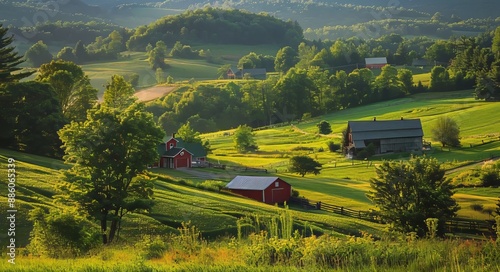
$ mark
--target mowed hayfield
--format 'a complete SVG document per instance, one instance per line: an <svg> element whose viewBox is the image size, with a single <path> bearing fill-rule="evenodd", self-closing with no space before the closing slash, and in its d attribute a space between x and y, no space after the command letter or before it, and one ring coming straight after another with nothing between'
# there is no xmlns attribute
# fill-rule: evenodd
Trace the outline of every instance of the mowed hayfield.
<svg viewBox="0 0 500 272"><path fill-rule="evenodd" d="M445 169L480 167L481 163L470 166L466 165L500 155L500 131L498 127L498 104L475 100L470 90L464 91L419 94L405 98L349 109L291 125L264 129L255 131L255 139L259 148L258 152L242 154L235 151L233 139L230 135L233 131L210 133L202 136L210 142L214 152L208 156L213 162L225 164L268 169L270 173L282 177L293 185L304 196L313 200L360 209L374 208L365 195L369 188L369 180L376 176L375 166L385 159L404 160L410 158L408 153L387 155L382 157L375 156L366 161L350 160L337 153L328 152L327 142L341 143L341 131L345 129L349 120L372 120L374 116L379 120L409 119L420 118L424 132L424 140L431 142L433 147L426 155L437 158ZM489 215L472 209L471 204L479 204L487 208L493 207L500 195L500 189L496 188L476 189L468 188L459 190L456 197L463 210L458 214L463 217L488 219ZM433 141L431 135L432 126L440 116L448 116L456 120L461 130L462 148L441 148L440 143ZM323 170L318 176L308 175L304 178L286 171L290 157L305 153L323 164ZM318 135L316 125L322 120L326 120L332 125L333 133L329 135ZM298 147L309 148L309 150L295 151Z"/></svg>

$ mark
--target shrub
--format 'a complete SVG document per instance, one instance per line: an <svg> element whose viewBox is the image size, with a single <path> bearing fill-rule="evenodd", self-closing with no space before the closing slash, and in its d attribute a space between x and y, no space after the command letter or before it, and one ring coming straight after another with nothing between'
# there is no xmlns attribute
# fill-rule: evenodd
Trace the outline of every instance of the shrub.
<svg viewBox="0 0 500 272"><path fill-rule="evenodd" d="M147 239L149 238L144 238L141 246L143 251L143 255L145 259L149 260L154 259L158 259L162 257L164 255L168 248L165 242L159 236L157 237Z"/></svg>
<svg viewBox="0 0 500 272"><path fill-rule="evenodd" d="M219 192L225 187L226 183L222 181L212 180L207 180L197 185L197 187L199 187L208 190Z"/></svg>
<svg viewBox="0 0 500 272"><path fill-rule="evenodd" d="M97 227L92 224L91 222L68 211L64 211L52 210L47 213L41 208L36 208L30 212L29 217L33 224L29 246L30 250L36 254L46 256L53 258L72 258L84 255L93 248L100 244L100 234Z"/></svg>
<svg viewBox="0 0 500 272"><path fill-rule="evenodd" d="M484 164L481 169L481 177L480 177L483 186L500 186L500 162L495 163L491 162Z"/></svg>
<svg viewBox="0 0 500 272"><path fill-rule="evenodd" d="M293 151L314 151L314 148L312 147L297 146L295 147L294 147L290 150Z"/></svg>
<svg viewBox="0 0 500 272"><path fill-rule="evenodd" d="M324 120L317 124L319 134L324 134L324 135L332 133L331 124Z"/></svg>
<svg viewBox="0 0 500 272"><path fill-rule="evenodd" d="M330 152L337 152L341 147L341 145L340 144L336 144L332 141L329 141L327 144L328 148Z"/></svg>

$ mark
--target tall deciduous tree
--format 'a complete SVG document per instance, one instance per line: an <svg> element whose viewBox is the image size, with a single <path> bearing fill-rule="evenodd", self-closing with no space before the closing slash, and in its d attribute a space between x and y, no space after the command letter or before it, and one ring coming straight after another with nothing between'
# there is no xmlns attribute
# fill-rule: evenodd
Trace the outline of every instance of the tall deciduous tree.
<svg viewBox="0 0 500 272"><path fill-rule="evenodd" d="M320 173L322 164L321 164L315 160L307 156L295 156L290 159L290 162L289 171L293 173L297 173L301 175L303 177L308 173L312 173L316 175Z"/></svg>
<svg viewBox="0 0 500 272"><path fill-rule="evenodd" d="M70 200L77 201L81 208L96 220L100 221L103 244L111 243L119 230L122 217L129 212L150 209L153 203L151 199L153 192L151 178L146 175L147 165L156 161L158 157L156 146L163 136L163 132L154 122L152 114L144 112L144 104L134 103L126 105L118 104L119 107L113 107L107 102L89 111L88 119L83 122L73 122L63 128L59 133L65 153L66 162L72 164L72 168L64 173L68 183L65 188Z"/></svg>
<svg viewBox="0 0 500 272"><path fill-rule="evenodd" d="M103 105L114 108L122 109L126 108L137 99L133 96L135 90L129 82L125 80L123 76L117 75L113 75L110 82L106 86L106 88L103 97Z"/></svg>
<svg viewBox="0 0 500 272"><path fill-rule="evenodd" d="M236 150L240 152L249 151L253 151L258 149L258 145L257 147L252 130L252 128L246 125L241 125L235 130L233 138L235 145Z"/></svg>
<svg viewBox="0 0 500 272"><path fill-rule="evenodd" d="M0 146L20 150L25 152L48 156L57 157L61 156L61 152L60 147L61 143L58 137L57 132L66 122L61 110L57 97L52 87L48 84L30 81L31 82L13 83L5 85L0 87L0 127L2 128L0 134Z"/></svg>
<svg viewBox="0 0 500 272"><path fill-rule="evenodd" d="M199 135L199 132L196 132L191 126L189 121L188 121L177 130L176 136L186 142L191 143L201 143L201 139Z"/></svg>
<svg viewBox="0 0 500 272"><path fill-rule="evenodd" d="M383 220L387 222L394 229L405 233L412 232L416 232L421 238L426 232L426 225L424 221L428 218L438 218L440 223L439 226L442 235L445 220L454 216L459 208L455 201L452 197L453 193L450 181L444 178L445 170L440 167L440 163L436 159L421 157L413 157L408 161L385 161L376 168L377 177L370 180L370 184L371 188L367 196L379 209Z"/></svg>
<svg viewBox="0 0 500 272"><path fill-rule="evenodd" d="M497 60L500 56L500 27L498 27L495 29L492 46L492 52L497 56Z"/></svg>
<svg viewBox="0 0 500 272"><path fill-rule="evenodd" d="M281 48L277 53L275 60L275 71L285 73L291 68L298 62L298 55L296 51L292 48L290 46L286 46L286 47Z"/></svg>
<svg viewBox="0 0 500 272"><path fill-rule="evenodd" d="M43 64L50 62L53 58L52 54L50 53L46 44L42 41L38 41L38 42L31 46L27 51L25 55L26 58L28 62L30 62L33 66L38 67Z"/></svg>
<svg viewBox="0 0 500 272"><path fill-rule="evenodd" d="M13 41L13 36L7 36L8 29L3 27L3 26L0 22L0 85L11 82L15 82L19 80L29 76L35 72L19 72L23 69L17 66L24 62L23 57L15 51L15 47L11 46Z"/></svg>
<svg viewBox="0 0 500 272"><path fill-rule="evenodd" d="M449 117L439 117L434 125L432 129L432 139L440 142L444 146L449 146L456 147L460 145L460 129L456 121Z"/></svg>
<svg viewBox="0 0 500 272"><path fill-rule="evenodd" d="M93 106L97 101L97 89L93 88L90 83L90 79L86 76L81 68L72 62L60 60L56 60L41 66L38 74L35 80L48 83L54 88L60 103L64 115L71 121L81 121L85 120L87 110L93 107Z"/></svg>

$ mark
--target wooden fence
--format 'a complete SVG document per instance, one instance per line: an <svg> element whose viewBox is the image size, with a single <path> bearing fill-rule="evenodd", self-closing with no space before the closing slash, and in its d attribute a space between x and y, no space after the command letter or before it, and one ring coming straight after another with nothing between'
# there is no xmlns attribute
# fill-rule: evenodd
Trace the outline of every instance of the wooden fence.
<svg viewBox="0 0 500 272"><path fill-rule="evenodd" d="M356 210L347 208L342 206L334 205L318 201L314 201L301 197L291 197L289 203L299 205L306 209L316 209L330 212L363 220L379 223L384 223L378 212L373 210L369 211ZM470 220L457 218L448 220L445 223L445 229L447 233L466 233L490 237L494 237L496 235L494 223L495 224L494 220Z"/></svg>

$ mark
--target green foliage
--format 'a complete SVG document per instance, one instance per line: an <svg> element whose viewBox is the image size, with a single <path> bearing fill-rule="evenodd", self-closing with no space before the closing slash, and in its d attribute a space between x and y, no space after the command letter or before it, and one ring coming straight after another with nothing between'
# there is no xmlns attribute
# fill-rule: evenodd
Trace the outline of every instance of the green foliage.
<svg viewBox="0 0 500 272"><path fill-rule="evenodd" d="M336 152L341 149L341 144L337 144L332 141L329 141L327 144L328 148L330 152Z"/></svg>
<svg viewBox="0 0 500 272"><path fill-rule="evenodd" d="M25 56L27 61L31 63L33 66L38 67L42 65L43 64L50 62L53 58L52 54L50 53L46 44L42 41L38 41L38 42L31 46L26 52Z"/></svg>
<svg viewBox="0 0 500 272"><path fill-rule="evenodd" d="M431 71L431 78L429 88L432 91L447 91L454 90L453 82L450 78L450 77L449 73L447 69L441 66L435 66Z"/></svg>
<svg viewBox="0 0 500 272"><path fill-rule="evenodd" d="M295 21L285 22L265 14L254 14L237 9L218 9L207 7L203 9L194 10L189 10L179 15L173 16L167 16L149 25L143 33L134 33L127 42L127 46L129 50L144 50L147 44L161 39L166 42L180 41L182 43L189 41L195 41L199 43L238 44L246 44L250 45L261 44L290 44L294 46L298 44L303 38L302 29ZM180 25L184 26L182 28L178 27Z"/></svg>
<svg viewBox="0 0 500 272"><path fill-rule="evenodd" d="M246 125L240 125L235 131L233 136L233 140L235 145L235 149L240 152L251 151L255 151L259 148L258 147L254 139L254 135L252 131L252 128Z"/></svg>
<svg viewBox="0 0 500 272"><path fill-rule="evenodd" d="M64 173L67 184L63 189L69 197L68 201L74 201L93 218L100 221L104 244L112 242L120 225L121 218L128 212L149 210L152 204L151 197L153 193L151 178L145 175L146 166L156 161L158 157L156 144L162 140L163 132L154 123L152 115L144 112L144 105L131 102L131 93L127 90L121 90L116 86L129 86L122 77L116 76L112 80L119 82L113 88L109 88L106 92L113 92L113 94L105 93L103 103L89 112L87 120L83 122L73 122L63 128L59 133L63 146L66 162L73 164L72 168ZM108 231L108 221L112 222Z"/></svg>
<svg viewBox="0 0 500 272"><path fill-rule="evenodd" d="M155 47L150 50L147 51L148 60L151 68L154 70L158 71L158 69L163 69L167 67L166 62L165 64L165 59L167 55L167 48L166 44L162 41L157 41ZM158 81L158 76L157 78L157 83Z"/></svg>
<svg viewBox="0 0 500 272"><path fill-rule="evenodd" d="M291 47L287 46L282 48L277 52L274 63L274 70L278 72L286 73L289 69L293 67L297 64L298 60L298 55L296 51Z"/></svg>
<svg viewBox="0 0 500 272"><path fill-rule="evenodd" d="M197 185L197 187L202 188L206 190L212 190L210 191L220 192L224 187L225 189L226 182L215 180L206 180L201 183Z"/></svg>
<svg viewBox="0 0 500 272"><path fill-rule="evenodd" d="M44 83L29 81L31 82L13 83L0 86L0 125L3 131L0 135L0 140L1 146L30 153L53 157L57 157L61 155L60 147L61 143L57 135L57 131L67 122L63 115L57 96L53 88L49 85Z"/></svg>
<svg viewBox="0 0 500 272"><path fill-rule="evenodd" d="M105 91L103 97L103 106L119 109L125 109L131 105L136 99L133 95L135 91L131 84L125 80L123 76L117 75L113 75L110 82L107 83Z"/></svg>
<svg viewBox="0 0 500 272"><path fill-rule="evenodd" d="M293 173L297 173L304 177L307 173L311 173L316 175L320 173L322 165L323 164L321 164L315 160L307 156L295 156L290 159L290 162L289 171Z"/></svg>
<svg viewBox="0 0 500 272"><path fill-rule="evenodd" d="M0 85L12 82L17 82L17 81L29 76L35 72L18 72L23 68L17 67L24 62L23 57L19 55L15 50L15 47L11 46L11 45L14 40L13 35L9 37L7 36L8 28L3 27L3 24L0 23Z"/></svg>
<svg viewBox="0 0 500 272"><path fill-rule="evenodd" d="M413 157L408 161L385 161L376 168L377 178L370 179L370 185L371 189L367 196L380 210L380 214L385 222L389 224L393 229L404 233L415 232L421 237L426 233L426 228L425 219L430 218L438 218L440 223L438 234L443 235L443 222L448 218L455 216L458 209L456 202L452 197L454 193L449 181L444 178L445 171L441 167L440 163L435 159L420 157Z"/></svg>
<svg viewBox="0 0 500 272"><path fill-rule="evenodd" d="M29 247L30 251L38 255L47 256L51 258L73 258L85 255L99 244L99 232L97 227L87 220L75 214L75 212L54 210L50 210L48 213L40 208L36 208L29 213L30 220L33 222L33 229L31 233L31 238Z"/></svg>
<svg viewBox="0 0 500 272"><path fill-rule="evenodd" d="M86 117L87 110L93 107L97 101L97 91L90 83L90 79L85 74L80 66L78 66L72 62L61 60L55 60L40 66L39 73L35 79L36 81L49 83L54 89L60 104L63 113L68 120L73 121L83 121Z"/></svg>
<svg viewBox="0 0 500 272"><path fill-rule="evenodd" d="M73 52L73 48L69 47L64 47L57 53L56 58L56 59L61 60L72 62L76 62L77 60L77 59Z"/></svg>
<svg viewBox="0 0 500 272"><path fill-rule="evenodd" d="M202 141L200 137L200 133L194 130L191 126L190 122L188 121L177 130L176 137L177 137L188 143L201 143Z"/></svg>
<svg viewBox="0 0 500 272"><path fill-rule="evenodd" d="M428 232L427 234L429 238L433 239L436 238L436 235L439 228L438 229L439 219L437 218L426 218L425 221Z"/></svg>
<svg viewBox="0 0 500 272"><path fill-rule="evenodd" d="M367 159L371 157L376 154L376 149L377 147L372 143L370 143L370 144L356 154L357 159Z"/></svg>
<svg viewBox="0 0 500 272"><path fill-rule="evenodd" d="M141 239L141 242L137 244L141 249L143 251L143 255L146 260L156 259L160 259L164 256L168 249L168 247L166 243L162 238L163 237L157 236L152 237L150 236L146 236Z"/></svg>
<svg viewBox="0 0 500 272"><path fill-rule="evenodd" d="M432 129L432 136L433 140L439 141L443 146L450 146L455 147L460 146L460 129L456 121L449 117L439 117L434 125Z"/></svg>
<svg viewBox="0 0 500 272"><path fill-rule="evenodd" d="M332 133L332 131L330 123L324 120L321 121L321 122L317 124L319 134L323 134L326 135Z"/></svg>
<svg viewBox="0 0 500 272"><path fill-rule="evenodd" d="M481 168L481 174L480 179L482 183L483 186L500 186L500 161L495 162L497 163L491 162L485 163Z"/></svg>

